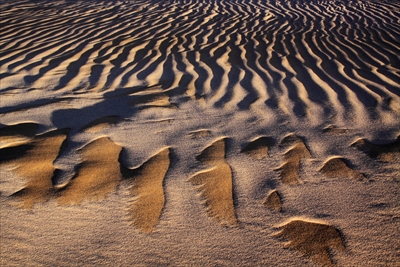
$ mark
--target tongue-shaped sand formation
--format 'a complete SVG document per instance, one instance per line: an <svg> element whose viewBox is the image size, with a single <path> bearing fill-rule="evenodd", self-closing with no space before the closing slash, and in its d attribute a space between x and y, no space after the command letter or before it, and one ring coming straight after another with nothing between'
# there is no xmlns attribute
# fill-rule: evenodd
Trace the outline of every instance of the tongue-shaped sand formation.
<svg viewBox="0 0 400 267"><path fill-rule="evenodd" d="M333 178L352 178L358 180L362 180L366 177L363 174L349 167L345 159L338 157L334 157L325 162L319 171L328 177Z"/></svg>
<svg viewBox="0 0 400 267"><path fill-rule="evenodd" d="M282 182L286 184L295 184L300 182L299 173L300 166L302 159L312 158L310 152L301 138L292 134L285 137L281 142L280 146L287 146L293 144L290 148L284 155L285 163L275 170L279 171L279 175Z"/></svg>
<svg viewBox="0 0 400 267"><path fill-rule="evenodd" d="M107 137L101 137L92 141L79 150L83 160L79 166L75 176L62 190L61 195L58 199L61 204L78 204L85 200L102 200L110 193L115 191L117 185L121 179L121 176L118 158L121 151L122 147L114 143Z"/></svg>
<svg viewBox="0 0 400 267"><path fill-rule="evenodd" d="M232 172L230 166L225 161L225 153L226 139L222 138L214 142L203 150L196 158L205 165L212 168L197 173L189 179L192 184L196 186L196 189L200 192L200 196L204 199L204 204L206 207L207 212L210 217L215 219L222 224L231 225L236 225L237 221L235 213L233 198Z"/></svg>
<svg viewBox="0 0 400 267"><path fill-rule="evenodd" d="M125 179L132 180L132 185L130 189L131 192L134 197L129 209L129 211L135 226L144 232L151 233L158 222L165 203L165 198L163 184L164 178L170 165L169 148L164 148L155 155L153 156L139 167L131 170L123 168L123 172Z"/></svg>
<svg viewBox="0 0 400 267"><path fill-rule="evenodd" d="M289 241L285 245L285 247L298 250L306 256L310 257L314 261L323 266L334 266L331 258L330 251L332 248L341 250L345 249L340 231L333 226L325 223L311 220L299 219L294 218L283 224L277 227L282 230L274 235L283 238Z"/></svg>
<svg viewBox="0 0 400 267"><path fill-rule="evenodd" d="M131 183L130 191L134 197L133 201L130 205L130 215L136 227L145 232L151 232L157 224L165 203L163 181L170 164L169 153L169 148L165 148L137 168L132 170L124 167L120 162L121 146L116 144L105 136L93 140L77 151L82 156L82 162L78 165L76 173L72 179L63 184L54 186L53 181L55 169L53 163L59 155L68 134L68 130L57 130L36 136L30 140L25 140L36 131L37 126L30 124L21 124L0 128L0 136L2 141L7 141L7 145L0 148L0 165L15 166L14 170L17 174L26 179L26 186L12 195L22 200L22 206L29 209L36 203L43 203L55 197L61 205L79 204L85 201L97 201L105 199L109 194L115 192L121 181L125 179ZM23 137L24 141L14 142Z"/></svg>

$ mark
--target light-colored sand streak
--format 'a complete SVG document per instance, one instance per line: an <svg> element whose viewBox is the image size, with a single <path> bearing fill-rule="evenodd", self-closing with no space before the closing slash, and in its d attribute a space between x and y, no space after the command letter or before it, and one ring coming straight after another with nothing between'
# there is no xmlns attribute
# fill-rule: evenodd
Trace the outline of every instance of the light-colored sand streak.
<svg viewBox="0 0 400 267"><path fill-rule="evenodd" d="M363 118L377 118L385 116L387 109L398 112L400 84L399 13L399 4L395 2L378 3L374 1L360 2L356 1L342 2L321 1L309 3L295 0L287 1L170 1L154 4L148 1L122 2L93 1L77 2L67 2L41 1L33 5L28 1L1 2L2 39L0 43L1 71L0 93L9 91L17 87L27 86L44 92L49 91L51 96L70 94L80 90L99 92L117 90L125 87L150 86L158 84L172 96L189 96L193 99L204 99L210 106L245 109L253 105L266 105L293 118L307 118L317 123L323 118L334 116L339 124L349 118L359 121ZM0 112L4 113L19 105L14 104Z"/></svg>

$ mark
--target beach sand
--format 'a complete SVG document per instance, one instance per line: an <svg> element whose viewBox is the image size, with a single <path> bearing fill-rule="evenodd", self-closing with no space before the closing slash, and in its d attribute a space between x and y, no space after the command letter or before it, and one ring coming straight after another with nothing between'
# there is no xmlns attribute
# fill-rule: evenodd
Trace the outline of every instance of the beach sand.
<svg viewBox="0 0 400 267"><path fill-rule="evenodd" d="M306 0L160 0L10 1L0 0L1 23L0 64L0 266L400 266L400 5L398 1Z"/></svg>

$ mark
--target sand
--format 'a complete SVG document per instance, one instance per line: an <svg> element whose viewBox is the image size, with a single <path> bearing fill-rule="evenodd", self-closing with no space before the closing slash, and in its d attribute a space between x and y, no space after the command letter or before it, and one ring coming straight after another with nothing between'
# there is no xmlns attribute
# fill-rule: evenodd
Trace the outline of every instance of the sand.
<svg viewBox="0 0 400 267"><path fill-rule="evenodd" d="M165 1L135 0L120 1L108 0L67 1L55 0L0 0L0 266L398 266L400 261L399 229L400 215L400 4L396 1L306 0L169 0Z"/></svg>

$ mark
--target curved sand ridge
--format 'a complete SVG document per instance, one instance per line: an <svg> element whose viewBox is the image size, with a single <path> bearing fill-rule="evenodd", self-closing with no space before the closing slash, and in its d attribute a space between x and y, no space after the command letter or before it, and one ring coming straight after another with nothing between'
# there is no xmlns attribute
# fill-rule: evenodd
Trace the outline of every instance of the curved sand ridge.
<svg viewBox="0 0 400 267"><path fill-rule="evenodd" d="M387 111L400 112L399 85L400 52L398 38L400 27L398 23L399 7L395 2L365 2L352 1L348 3L321 1L317 5L303 1L205 1L194 0L185 2L165 1L154 3L146 1L133 2L95 1L61 2L40 1L41 9L27 1L14 1L10 3L2 3L2 39L0 43L1 71L1 93L15 94L22 86L30 86L34 95L45 103L55 96L73 95L79 92L97 92L160 85L163 92L157 96L150 94L143 100L154 99L156 106L170 106L168 96L183 97L188 95L192 98L201 99L217 107L234 106L245 109L252 105L265 108L277 114L285 113L291 117L305 117L317 122L322 118L333 116L340 122L351 118L361 123L368 118L383 118ZM23 103L13 101L0 109L2 113L29 105L29 93ZM38 90L47 93L38 96Z"/></svg>

